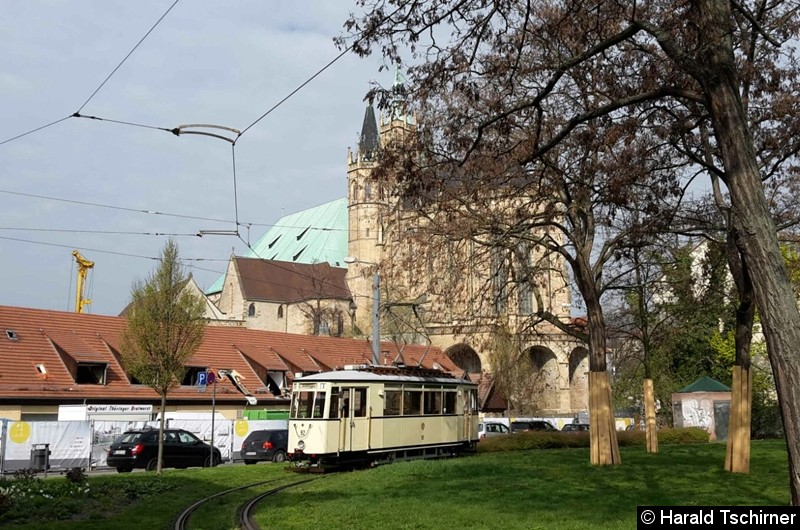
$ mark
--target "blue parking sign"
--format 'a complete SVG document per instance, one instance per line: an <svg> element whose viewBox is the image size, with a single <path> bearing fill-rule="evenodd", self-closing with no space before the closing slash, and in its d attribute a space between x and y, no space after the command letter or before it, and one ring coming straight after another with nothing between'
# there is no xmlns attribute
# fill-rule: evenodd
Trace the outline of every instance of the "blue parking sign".
<svg viewBox="0 0 800 530"><path fill-rule="evenodd" d="M207 372L199 372L197 375L197 385L203 387L207 385Z"/></svg>

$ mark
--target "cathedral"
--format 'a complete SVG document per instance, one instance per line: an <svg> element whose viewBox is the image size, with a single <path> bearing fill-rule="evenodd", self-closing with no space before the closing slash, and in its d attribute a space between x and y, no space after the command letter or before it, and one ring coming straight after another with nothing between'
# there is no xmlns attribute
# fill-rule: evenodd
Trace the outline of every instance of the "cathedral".
<svg viewBox="0 0 800 530"><path fill-rule="evenodd" d="M495 382L508 399L504 407L514 415L573 415L588 408L588 352L585 346L547 322L535 322L536 303L545 304L548 310L570 326L580 322L570 316L570 295L563 263L551 262L536 275L537 297L525 283L513 280L514 265L509 257L480 249L470 242L432 236L419 227L425 222L393 193L392 182L381 182L373 176L384 148L392 140L416 133L416 119L401 100L403 78L397 73L394 86L397 101L378 114L371 105L366 108L357 147L347 152L347 197L283 217L242 256L231 256L227 272L205 293L221 315L215 323L294 333L373 337L397 343L401 358L404 343L436 346L476 380ZM523 249L524 260L536 260L535 249ZM379 359L380 363L403 362L396 357Z"/></svg>

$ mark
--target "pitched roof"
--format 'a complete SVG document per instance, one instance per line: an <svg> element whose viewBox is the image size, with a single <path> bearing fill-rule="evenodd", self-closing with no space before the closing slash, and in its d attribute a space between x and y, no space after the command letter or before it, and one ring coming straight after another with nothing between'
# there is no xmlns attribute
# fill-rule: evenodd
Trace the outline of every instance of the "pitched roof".
<svg viewBox="0 0 800 530"><path fill-rule="evenodd" d="M295 302L312 299L339 299L348 300L352 297L345 280L347 270L343 268L335 268L326 263L311 264L261 260L257 258L235 257L235 262L238 270L244 296L246 300L285 302Z"/></svg>
<svg viewBox="0 0 800 530"><path fill-rule="evenodd" d="M343 266L348 250L348 202L345 197L322 205L285 216L279 219L276 224L261 237L243 256L298 263L319 263L326 262L335 267ZM207 294L221 292L224 280L224 274L211 287L206 290Z"/></svg>
<svg viewBox="0 0 800 530"><path fill-rule="evenodd" d="M33 402L37 401L78 402L158 402L158 395L145 385L133 385L114 353L119 347L120 335L125 326L125 318L4 306L0 306L0 402ZM316 372L351 364L366 364L371 358L370 345L364 340L296 335L235 327L207 326L202 344L188 362L188 366L235 370L244 377L244 383L262 403L285 403L287 398L273 397L257 374L263 370ZM86 361L107 363L106 384L77 384L59 349L80 363ZM459 371L439 349L420 346L406 346L404 353L406 363L412 364L425 355L423 366L430 367L436 362L445 370ZM170 402L208 401L208 396L189 386L182 386L169 394ZM217 384L216 399L221 402L242 402L242 396L226 378ZM381 343L381 350L389 352L391 360L398 353L394 343ZM43 365L45 373L41 372L36 365Z"/></svg>
<svg viewBox="0 0 800 530"><path fill-rule="evenodd" d="M726 392L731 391L731 388L714 379L707 376L704 376L693 383L677 391L680 393L707 392Z"/></svg>

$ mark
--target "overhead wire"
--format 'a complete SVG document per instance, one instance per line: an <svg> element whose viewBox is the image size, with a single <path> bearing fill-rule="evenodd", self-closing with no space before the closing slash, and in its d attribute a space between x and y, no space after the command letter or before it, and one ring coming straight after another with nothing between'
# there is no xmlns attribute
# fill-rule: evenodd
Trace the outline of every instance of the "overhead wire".
<svg viewBox="0 0 800 530"><path fill-rule="evenodd" d="M78 109L75 114L79 114L80 112L94 97L135 51L170 12L180 0L175 0L170 6L155 23L145 34L120 62L79 108Z"/></svg>
<svg viewBox="0 0 800 530"><path fill-rule="evenodd" d="M144 41L148 37L180 0L175 0L169 7L137 43L126 55L75 112L67 116L57 120L2 141L0 141L0 146L49 127L73 117L80 118L86 118L103 121L108 121L131 126L142 127L165 130L174 134L174 130L164 128L114 120L106 119L94 116L86 116L79 114L83 109L97 94Z"/></svg>

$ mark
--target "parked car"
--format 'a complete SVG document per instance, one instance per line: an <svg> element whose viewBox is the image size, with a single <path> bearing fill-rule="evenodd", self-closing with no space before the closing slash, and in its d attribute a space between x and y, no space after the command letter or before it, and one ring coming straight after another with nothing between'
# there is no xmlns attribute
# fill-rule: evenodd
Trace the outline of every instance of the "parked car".
<svg viewBox="0 0 800 530"><path fill-rule="evenodd" d="M288 443L288 429L278 429L274 430L257 430L250 433L243 442L241 448L241 454L245 464L250 465L261 461L284 462L286 458L287 447Z"/></svg>
<svg viewBox="0 0 800 530"><path fill-rule="evenodd" d="M135 468L142 468L148 471L156 470L158 462L158 437L159 431L155 429L127 431L115 440L110 446L106 463L121 473L128 472ZM164 429L163 458L162 467L186 468L191 467L209 467L218 465L221 461L221 454L218 448L213 448L213 460L211 446L201 440L191 432L181 429Z"/></svg>
<svg viewBox="0 0 800 530"><path fill-rule="evenodd" d="M502 423L493 422L478 423L478 432L480 440L490 437L512 434L509 427Z"/></svg>
<svg viewBox="0 0 800 530"><path fill-rule="evenodd" d="M553 425L546 421L542 420L533 420L531 421L515 421L511 423L511 427L510 429L512 433L534 431L558 431Z"/></svg>
<svg viewBox="0 0 800 530"><path fill-rule="evenodd" d="M583 423L571 423L565 424L562 428L562 432L579 432L584 431L588 432L590 428L589 424Z"/></svg>

